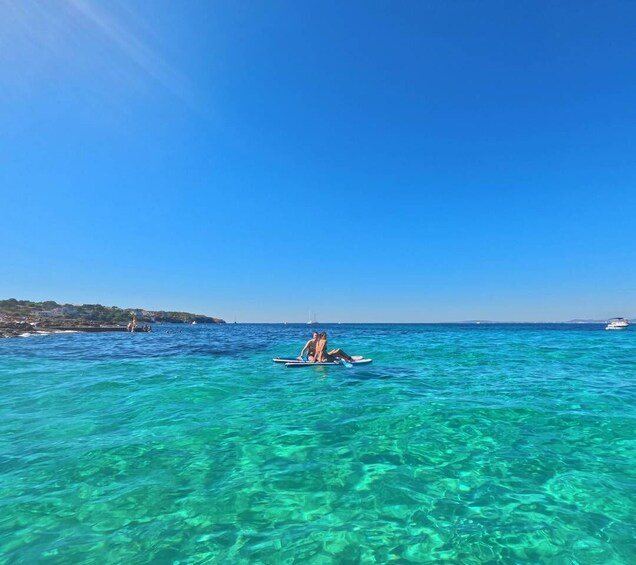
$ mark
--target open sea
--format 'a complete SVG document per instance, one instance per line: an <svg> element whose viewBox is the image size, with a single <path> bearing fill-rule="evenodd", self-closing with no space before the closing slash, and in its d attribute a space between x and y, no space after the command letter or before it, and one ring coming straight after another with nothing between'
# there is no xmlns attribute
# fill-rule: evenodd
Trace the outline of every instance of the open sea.
<svg viewBox="0 0 636 565"><path fill-rule="evenodd" d="M261 563L265 564L452 563L636 564L636 331L608 332L600 325L230 325L156 326L152 334L62 334L0 340L0 564L143 564ZM314 327L328 331L330 346L375 359L369 366L288 368L271 362L275 355L296 356Z"/></svg>

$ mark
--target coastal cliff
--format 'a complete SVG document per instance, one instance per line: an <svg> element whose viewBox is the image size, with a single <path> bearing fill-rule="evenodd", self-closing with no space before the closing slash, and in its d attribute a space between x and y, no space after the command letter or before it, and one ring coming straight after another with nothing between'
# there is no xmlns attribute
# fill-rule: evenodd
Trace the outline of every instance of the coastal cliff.
<svg viewBox="0 0 636 565"><path fill-rule="evenodd" d="M11 298L7 300L0 300L0 337L11 337L41 331L70 330L83 331L119 331L128 324L134 314L138 324L187 323L208 324L225 323L224 320L203 315L176 311L156 311L137 308L125 308L104 306L100 304L86 304L80 305L62 304L52 301L36 302Z"/></svg>

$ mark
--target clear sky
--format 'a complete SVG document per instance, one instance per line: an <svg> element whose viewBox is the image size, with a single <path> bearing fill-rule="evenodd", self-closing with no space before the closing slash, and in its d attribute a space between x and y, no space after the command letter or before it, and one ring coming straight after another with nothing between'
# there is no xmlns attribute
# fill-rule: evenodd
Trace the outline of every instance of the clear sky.
<svg viewBox="0 0 636 565"><path fill-rule="evenodd" d="M578 317L604 317L636 314L636 43L634 2L563 2L183 1L0 0L0 242L0 297L185 310L242 321L304 321L314 310L319 321L563 320Z"/></svg>

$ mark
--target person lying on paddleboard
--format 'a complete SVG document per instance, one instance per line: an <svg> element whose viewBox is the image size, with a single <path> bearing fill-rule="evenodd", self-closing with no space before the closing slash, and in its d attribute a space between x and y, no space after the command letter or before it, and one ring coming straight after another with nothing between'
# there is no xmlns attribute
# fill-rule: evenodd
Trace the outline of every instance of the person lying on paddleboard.
<svg viewBox="0 0 636 565"><path fill-rule="evenodd" d="M314 362L316 349L316 345L318 340L318 336L319 336L318 332L313 332L312 337L305 345L301 351L298 358L303 360L305 352L307 353L307 362Z"/></svg>
<svg viewBox="0 0 636 565"><path fill-rule="evenodd" d="M327 336L326 332L320 332L316 345L316 349L314 362L327 362L340 360L350 362L354 361L353 358L341 349L335 349L327 352Z"/></svg>

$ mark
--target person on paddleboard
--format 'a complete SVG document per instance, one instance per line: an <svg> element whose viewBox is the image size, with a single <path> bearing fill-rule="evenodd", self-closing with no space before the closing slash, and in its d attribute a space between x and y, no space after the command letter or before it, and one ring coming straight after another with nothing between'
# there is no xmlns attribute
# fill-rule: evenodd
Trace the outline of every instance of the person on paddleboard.
<svg viewBox="0 0 636 565"><path fill-rule="evenodd" d="M355 360L341 349L335 349L327 352L327 336L326 332L322 332L318 335L318 339L316 344L315 357L313 362L323 362L342 361L351 362Z"/></svg>
<svg viewBox="0 0 636 565"><path fill-rule="evenodd" d="M305 352L307 355L307 362L314 362L315 358L316 348L316 343L317 345L319 335L318 332L313 332L312 337L305 345L302 350L298 358L303 360Z"/></svg>

